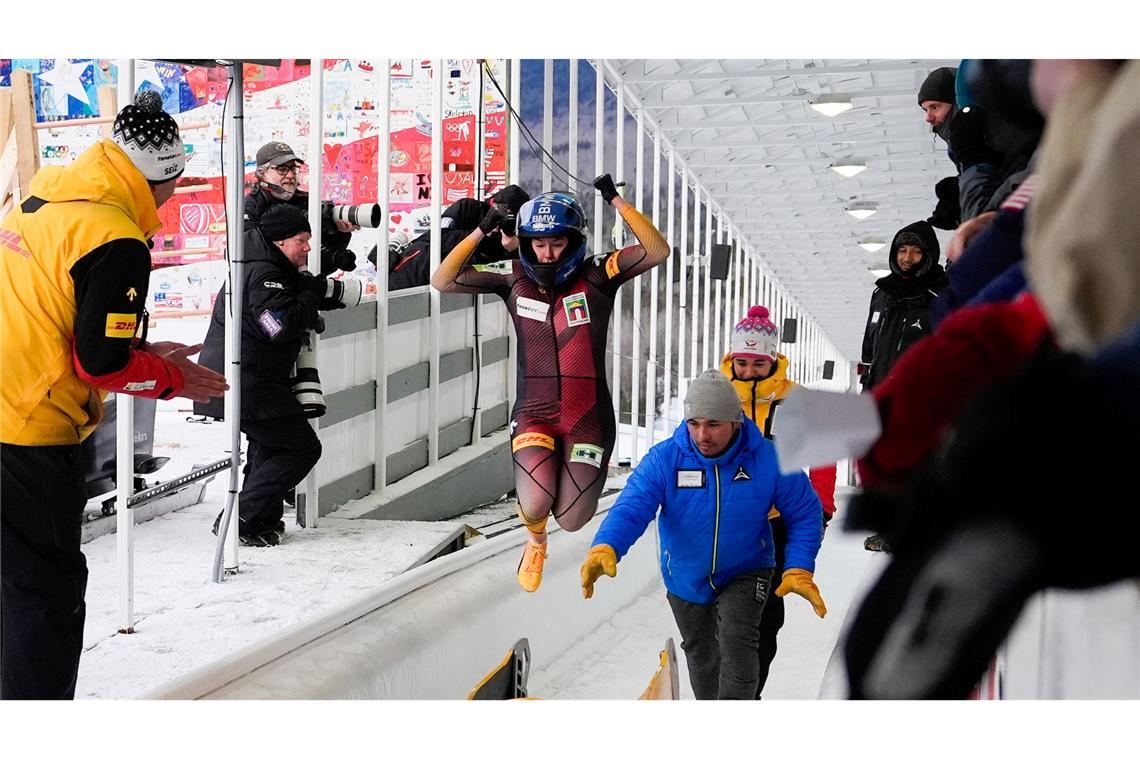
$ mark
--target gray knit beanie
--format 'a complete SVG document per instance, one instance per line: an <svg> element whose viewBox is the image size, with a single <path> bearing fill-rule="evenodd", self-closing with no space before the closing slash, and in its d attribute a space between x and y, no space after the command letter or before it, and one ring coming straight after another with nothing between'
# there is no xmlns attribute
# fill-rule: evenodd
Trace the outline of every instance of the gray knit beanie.
<svg viewBox="0 0 1140 760"><path fill-rule="evenodd" d="M685 420L700 418L718 421L739 421L743 412L740 399L732 384L727 377L717 370L709 369L700 374L691 384L685 397L684 406Z"/></svg>

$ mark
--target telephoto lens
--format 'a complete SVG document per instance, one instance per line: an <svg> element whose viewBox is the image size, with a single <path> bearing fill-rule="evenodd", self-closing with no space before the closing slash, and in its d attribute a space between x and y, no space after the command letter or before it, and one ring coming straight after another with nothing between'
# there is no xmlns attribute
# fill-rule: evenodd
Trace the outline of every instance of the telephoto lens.
<svg viewBox="0 0 1140 760"><path fill-rule="evenodd" d="M294 375L291 379L292 392L301 405L306 417L311 419L323 416L327 409L323 396L320 378L318 374L316 356L311 344L311 335L307 335L298 356Z"/></svg>
<svg viewBox="0 0 1140 760"><path fill-rule="evenodd" d="M327 282L325 297L343 304L349 308L357 307L361 302L363 291L363 284L361 280L352 279L340 280L329 278Z"/></svg>
<svg viewBox="0 0 1140 760"><path fill-rule="evenodd" d="M333 204L332 217L334 221L341 221L356 225L363 228L376 228L380 226L382 215L380 204L342 205Z"/></svg>

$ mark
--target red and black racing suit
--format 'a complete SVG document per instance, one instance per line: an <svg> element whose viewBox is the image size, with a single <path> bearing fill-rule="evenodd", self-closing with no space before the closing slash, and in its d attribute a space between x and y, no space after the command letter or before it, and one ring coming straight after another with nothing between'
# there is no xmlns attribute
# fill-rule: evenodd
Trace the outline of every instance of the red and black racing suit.
<svg viewBox="0 0 1140 760"><path fill-rule="evenodd" d="M509 260L482 265L468 263L478 241L474 233L456 246L440 266L431 283L440 291L469 293L490 292L502 297L514 322L518 346L517 398L512 414L511 435L516 491L524 519L539 521L551 512L564 529L576 530L589 521L596 511L616 433L612 402L606 378L607 333L615 295L621 284L663 262L669 254L669 245L652 223L627 203L619 211L641 243L614 252L602 260L588 260L567 282L546 289L529 278L517 261Z"/></svg>

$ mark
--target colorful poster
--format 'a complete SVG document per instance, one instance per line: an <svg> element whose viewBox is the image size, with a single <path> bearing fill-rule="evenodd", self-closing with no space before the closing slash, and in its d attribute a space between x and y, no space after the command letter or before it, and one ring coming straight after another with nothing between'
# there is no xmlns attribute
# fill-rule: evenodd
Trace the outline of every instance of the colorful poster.
<svg viewBox="0 0 1140 760"><path fill-rule="evenodd" d="M223 115L229 84L225 68L198 67L160 61L136 60L135 77L138 88L160 92L164 107L180 120L188 167L179 185L197 189L179 193L159 211L164 227L155 239L155 248L164 251L225 246L225 209L223 189ZM377 202L379 119L377 113L378 81L373 63L365 59L327 59L323 62L325 106L322 123L321 198L344 205ZM444 66L444 205L495 191L505 183L507 114L499 93L484 96L484 143L481 156L476 146L480 64L474 59L447 59ZM431 59L398 59L390 62L391 138L389 196L392 229L414 234L425 228L431 197L431 109L434 73ZM256 149L268 141L284 141L309 161L310 66L284 59L280 66L244 65L245 169L247 186L252 186ZM0 86L9 85L13 69L32 72L38 122L99 116L97 87L118 83L118 63L111 59L0 59ZM39 130L41 161L45 164L67 164L103 135L101 125ZM484 175L482 194L476 186L476 163L481 157ZM496 76L502 81L503 61L494 61ZM176 256L160 259L156 264L179 263ZM307 172L303 170L298 182L307 187Z"/></svg>

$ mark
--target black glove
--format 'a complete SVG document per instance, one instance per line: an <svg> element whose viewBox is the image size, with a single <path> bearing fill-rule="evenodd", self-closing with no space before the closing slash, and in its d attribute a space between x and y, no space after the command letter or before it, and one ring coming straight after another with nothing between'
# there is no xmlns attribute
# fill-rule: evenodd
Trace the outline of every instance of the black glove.
<svg viewBox="0 0 1140 760"><path fill-rule="evenodd" d="M490 234L500 227L500 226L510 215L510 210L505 206L496 204L492 204L478 224L478 228L486 235Z"/></svg>
<svg viewBox="0 0 1140 760"><path fill-rule="evenodd" d="M607 173L595 178L593 182L594 187L600 192L604 201L609 205L619 194L615 184L611 175Z"/></svg>
<svg viewBox="0 0 1140 760"><path fill-rule="evenodd" d="M307 271L302 271L299 286L300 293L305 294L310 293L319 298L323 298L327 290L327 281L325 277L318 277Z"/></svg>
<svg viewBox="0 0 1140 760"><path fill-rule="evenodd" d="M927 221L933 226L941 229L950 230L956 229L960 222L960 206L958 180L957 176L943 178L935 185L935 193L938 200L936 207Z"/></svg>
<svg viewBox="0 0 1140 760"><path fill-rule="evenodd" d="M823 531L826 532L827 527L833 516L833 514L831 513L824 512L822 518Z"/></svg>
<svg viewBox="0 0 1140 760"><path fill-rule="evenodd" d="M986 144L986 120L984 112L976 106L969 106L958 111L950 125L950 133L949 146L960 171L981 163L999 164L1002 156Z"/></svg>

